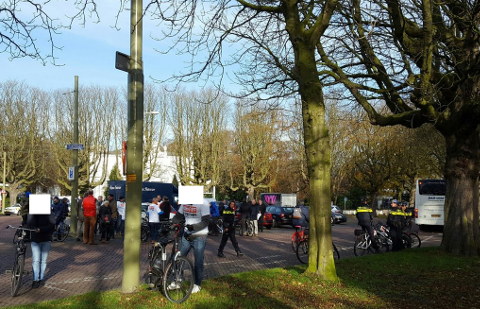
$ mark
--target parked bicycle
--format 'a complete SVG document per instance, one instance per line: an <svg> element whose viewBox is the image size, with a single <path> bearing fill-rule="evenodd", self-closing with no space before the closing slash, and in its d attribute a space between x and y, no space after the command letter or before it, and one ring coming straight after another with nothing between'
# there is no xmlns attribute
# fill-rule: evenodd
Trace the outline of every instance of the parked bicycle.
<svg viewBox="0 0 480 309"><path fill-rule="evenodd" d="M27 248L26 243L30 238L28 232L32 232L36 230L23 227L15 227L8 224L7 229L15 229L16 231L13 238L13 242L15 245L15 255L14 262L11 275L11 288L10 293L12 297L16 296L21 285L24 273L26 250Z"/></svg>
<svg viewBox="0 0 480 309"><path fill-rule="evenodd" d="M179 224L173 224L170 222L161 222L160 227L160 237L159 241L153 244L148 254L148 271L146 280L151 289L162 289L163 293L171 302L178 303L184 302L190 295L192 291L194 283L194 278L193 265L186 257L180 256L180 243L184 227ZM167 245L172 243L171 254L167 257Z"/></svg>
<svg viewBox="0 0 480 309"><path fill-rule="evenodd" d="M63 242L68 237L70 230L70 225L65 222L65 220L62 220L57 226L52 236L52 240L54 240L56 238L57 241L59 241Z"/></svg>
<svg viewBox="0 0 480 309"><path fill-rule="evenodd" d="M308 231L308 229L306 233L304 233L304 237L299 243L296 249L296 255L298 260L303 264L308 264L309 243ZM336 260L340 259L340 254L335 244L332 241L332 248L334 260Z"/></svg>

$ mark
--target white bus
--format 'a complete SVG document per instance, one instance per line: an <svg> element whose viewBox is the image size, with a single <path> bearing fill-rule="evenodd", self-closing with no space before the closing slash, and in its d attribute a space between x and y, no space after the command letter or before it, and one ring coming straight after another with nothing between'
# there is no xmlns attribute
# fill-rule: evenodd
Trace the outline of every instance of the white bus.
<svg viewBox="0 0 480 309"><path fill-rule="evenodd" d="M444 226L444 210L446 186L445 180L435 179L422 179L417 181L415 195L415 223L419 225L435 225Z"/></svg>

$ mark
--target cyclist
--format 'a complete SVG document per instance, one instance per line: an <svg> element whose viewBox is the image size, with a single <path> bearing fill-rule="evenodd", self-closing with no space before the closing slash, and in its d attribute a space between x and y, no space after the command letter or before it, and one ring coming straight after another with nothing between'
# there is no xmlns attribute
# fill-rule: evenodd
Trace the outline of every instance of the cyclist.
<svg viewBox="0 0 480 309"><path fill-rule="evenodd" d="M390 229L390 235L392 239L392 251L399 251L404 249L402 240L402 236L403 230L406 226L406 222L405 213L399 206L398 200L395 199L391 201L391 208L389 214L387 218L387 225Z"/></svg>
<svg viewBox="0 0 480 309"><path fill-rule="evenodd" d="M373 219L372 214L373 210L368 206L367 202L364 201L361 205L357 207L356 217L358 221L358 225L362 227L362 229L370 235L371 243L372 246L377 253L379 252L379 247L375 237L373 225Z"/></svg>
<svg viewBox="0 0 480 309"><path fill-rule="evenodd" d="M223 225L224 229L222 239L218 251L218 257L225 257L223 250L229 238L230 238L231 242L235 249L237 256L241 256L244 254L240 250L238 243L235 236L235 214L236 206L235 201L231 200L228 205L222 212Z"/></svg>

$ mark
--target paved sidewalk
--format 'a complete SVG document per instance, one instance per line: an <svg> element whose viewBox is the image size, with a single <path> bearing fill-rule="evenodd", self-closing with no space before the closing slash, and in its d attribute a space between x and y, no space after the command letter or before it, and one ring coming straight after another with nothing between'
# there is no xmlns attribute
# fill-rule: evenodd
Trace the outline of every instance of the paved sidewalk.
<svg viewBox="0 0 480 309"><path fill-rule="evenodd" d="M6 273L13 262L13 246L11 242L14 231L2 229L9 224L18 225L21 220L17 217L0 217L0 276L0 307L32 303L86 293L90 291L100 291L120 288L122 279L123 247L123 241L119 239L112 240L107 244L100 244L96 246L88 245L78 242L73 238L69 238L64 242L53 242L48 261L45 286L38 289L31 290L32 274L24 275L23 284L17 297L10 297L10 274ZM205 279L221 276L232 273L299 264L295 255L291 250L289 240L292 229L276 229L274 230L267 230L258 237L238 237L241 249L246 254L242 257L236 257L232 245L228 243L224 251L226 258L218 258L216 254L221 237L209 236L205 253ZM145 242L142 246L142 275L146 267L145 260L150 245ZM27 252L26 270L31 270L31 253L29 248ZM188 256L193 259L192 252Z"/></svg>

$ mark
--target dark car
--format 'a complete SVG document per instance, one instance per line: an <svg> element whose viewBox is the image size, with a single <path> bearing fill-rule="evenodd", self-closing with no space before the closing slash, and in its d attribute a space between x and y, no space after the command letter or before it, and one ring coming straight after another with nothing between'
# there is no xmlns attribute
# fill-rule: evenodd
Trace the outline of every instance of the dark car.
<svg viewBox="0 0 480 309"><path fill-rule="evenodd" d="M293 212L295 207L270 206L267 206L267 207L266 211L272 214L274 227L278 227L282 225L288 225L293 226L292 219Z"/></svg>

